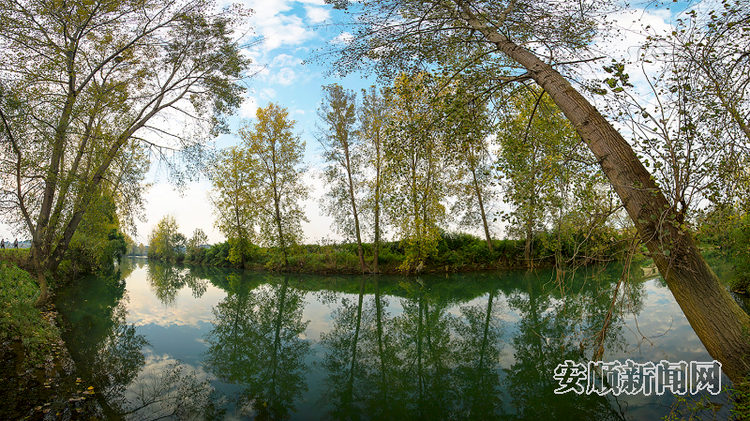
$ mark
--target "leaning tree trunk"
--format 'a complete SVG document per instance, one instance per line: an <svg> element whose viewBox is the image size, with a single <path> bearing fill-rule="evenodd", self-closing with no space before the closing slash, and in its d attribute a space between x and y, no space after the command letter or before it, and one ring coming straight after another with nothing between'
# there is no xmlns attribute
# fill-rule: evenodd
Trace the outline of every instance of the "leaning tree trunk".
<svg viewBox="0 0 750 421"><path fill-rule="evenodd" d="M670 205L628 143L584 97L561 75L531 52L517 45L494 29L482 23L464 2L456 0L467 23L505 54L525 68L533 79L548 93L555 103L572 123L597 159L638 230L639 236L650 252L660 272L694 330L711 356L722 363L723 370L735 384L739 384L748 372L747 357L750 353L750 342L742 332L750 328L750 316L739 307L704 260L691 236L682 223L683 215Z"/></svg>

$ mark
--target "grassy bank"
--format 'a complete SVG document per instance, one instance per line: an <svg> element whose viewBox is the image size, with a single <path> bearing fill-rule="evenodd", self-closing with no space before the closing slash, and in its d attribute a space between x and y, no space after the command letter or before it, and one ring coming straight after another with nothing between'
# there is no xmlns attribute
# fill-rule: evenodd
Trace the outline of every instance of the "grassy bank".
<svg viewBox="0 0 750 421"><path fill-rule="evenodd" d="M0 261L0 317L0 340L4 343L11 341L20 341L24 351L24 367L42 366L46 361L46 357L52 354L59 344L60 332L52 320L49 311L53 308L39 309L33 306L39 294L39 288L30 274L16 265L12 260Z"/></svg>
<svg viewBox="0 0 750 421"><path fill-rule="evenodd" d="M617 260L624 250L626 242L615 239L596 246L580 247L576 244L564 244L560 247L548 234L542 233L535 239L535 246L529 262L524 257L525 240L493 240L491 252L485 240L466 233L443 233L436 252L424 259L422 265L406 265L407 257L405 248L401 242L387 242L380 246L378 258L379 272L388 274L421 272L430 273L458 272L521 268L530 266L539 267L551 267L555 265L556 256L567 264ZM274 248L265 248L251 245L242 256L237 256L230 241L207 248L194 249L185 253L177 253L169 259L150 253L148 257L154 260L161 260L198 265L319 274L361 274L356 243L311 244L294 246L289 249L289 268L285 267L282 253ZM363 244L364 255L368 273L372 271L374 256L373 244Z"/></svg>
<svg viewBox="0 0 750 421"><path fill-rule="evenodd" d="M28 250L7 250L0 250L0 359L0 419L34 420L63 419L89 419L99 411L95 404L85 399L94 392L75 376L74 366L61 337L61 332L57 324L57 313L52 303L41 309L34 306L40 291L36 282L29 272L18 266L24 262Z"/></svg>

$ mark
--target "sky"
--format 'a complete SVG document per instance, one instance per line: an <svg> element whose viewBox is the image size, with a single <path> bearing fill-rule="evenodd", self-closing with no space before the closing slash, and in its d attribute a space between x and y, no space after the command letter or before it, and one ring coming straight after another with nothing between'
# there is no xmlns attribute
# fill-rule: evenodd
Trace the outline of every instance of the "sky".
<svg viewBox="0 0 750 421"><path fill-rule="evenodd" d="M319 175L323 166L320 157L321 149L315 137L317 116L316 111L321 99L321 86L333 83L358 91L375 83L374 78L359 74L353 74L344 79L325 75L327 68L325 63L304 63L317 50L332 42L340 42L341 34L336 22L341 21L343 14L320 0L243 0L242 4L253 10L247 26L253 29L246 39L261 39L260 43L253 43L244 51L253 60L255 75L247 81L248 89L245 100L235 117L230 120L230 128L236 133L242 119L254 119L257 108L275 102L288 109L296 123L295 130L306 144L305 162L310 168L303 181L311 188L311 198L304 203L305 211L310 223L303 223L306 243L316 243L330 239L340 239L331 228L332 219L322 214L319 203L325 189ZM168 176L154 163L146 181L153 184L145 196L145 220L137 222L137 233L134 237L135 242L147 244L149 232L165 214L174 216L182 233L189 237L196 228L203 229L212 244L226 240L215 227L213 209L207 197L212 185L205 179L188 184L188 189L180 193L169 183ZM640 27L647 24L655 28L668 28L667 22L673 18L671 11L634 11L613 16L624 29L622 39L605 41L599 49L617 57L634 58L637 54L637 47L643 38L638 32ZM237 135L223 135L215 140L216 148L223 148L240 143ZM645 83L638 71L631 71L632 81L637 85ZM0 235L7 238L12 232L0 224ZM502 227L495 225L495 234L502 234Z"/></svg>

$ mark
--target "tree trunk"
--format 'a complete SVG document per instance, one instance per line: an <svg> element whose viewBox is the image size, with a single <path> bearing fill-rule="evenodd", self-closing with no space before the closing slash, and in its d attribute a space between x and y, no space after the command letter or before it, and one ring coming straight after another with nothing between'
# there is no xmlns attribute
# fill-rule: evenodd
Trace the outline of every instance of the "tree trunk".
<svg viewBox="0 0 750 421"><path fill-rule="evenodd" d="M374 215L374 231L373 254L373 273L379 273L379 258L380 232L380 204L379 200L380 186L380 168L378 168L376 178L375 206Z"/></svg>
<svg viewBox="0 0 750 421"><path fill-rule="evenodd" d="M484 231L487 244L489 252L492 253L493 249L492 241L489 229L486 215L482 198L481 190L476 176L476 169L472 167L472 172L473 182L475 193L477 197L478 203L483 224Z"/></svg>
<svg viewBox="0 0 750 421"><path fill-rule="evenodd" d="M278 235L279 242L279 246L282 250L284 258L285 270L289 271L289 265L286 241L284 238L282 224L282 218L280 209L281 203L280 205L281 198L279 192L277 181L278 171L276 165L276 146L275 141L272 146L272 175L271 173L272 180L274 204L274 212Z"/></svg>
<svg viewBox="0 0 750 421"><path fill-rule="evenodd" d="M49 298L49 289L46 277L44 270L37 267L37 281L39 285L40 290L40 294L34 306L40 308L46 304Z"/></svg>
<svg viewBox="0 0 750 421"><path fill-rule="evenodd" d="M348 143L344 142L344 148L346 163L346 168L348 180L349 192L350 200L353 214L358 251L358 255L360 263L361 272L364 274L366 270L364 255L361 237L360 227L358 213L355 198L355 194L352 173Z"/></svg>
<svg viewBox="0 0 750 421"><path fill-rule="evenodd" d="M584 97L560 74L529 51L517 45L504 36L480 21L464 1L456 0L463 13L463 18L501 51L526 69L531 77L549 94L555 103L572 123L597 159L638 230L641 240L648 248L660 272L691 325L711 356L722 363L723 370L735 384L739 384L748 372L746 356L750 355L750 342L743 334L750 326L750 316L742 310L706 263L683 223L683 215L670 205L628 143Z"/></svg>

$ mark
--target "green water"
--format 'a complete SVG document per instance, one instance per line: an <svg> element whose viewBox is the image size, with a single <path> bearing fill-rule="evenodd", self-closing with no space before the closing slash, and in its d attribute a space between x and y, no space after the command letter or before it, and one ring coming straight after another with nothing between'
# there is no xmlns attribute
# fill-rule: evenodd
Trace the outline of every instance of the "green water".
<svg viewBox="0 0 750 421"><path fill-rule="evenodd" d="M298 420L339 419L450 420L533 419L607 420L612 419L657 420L672 411L673 395L555 394L554 369L565 360L588 361L594 353L596 336L611 305L613 289L622 273L621 267L579 269L576 273L567 273L562 284L551 271L431 275L418 277L281 275L214 268L188 268L138 259L123 262L118 273L87 279L58 295L58 306L72 328L65 338L81 374L94 384L105 410L129 420L165 419L287 419ZM633 267L615 304L616 312L604 343L604 361L631 359L639 363L662 360L707 362L711 359L667 289L649 272ZM711 397L722 406L721 415L727 415L730 408L725 395Z"/></svg>

